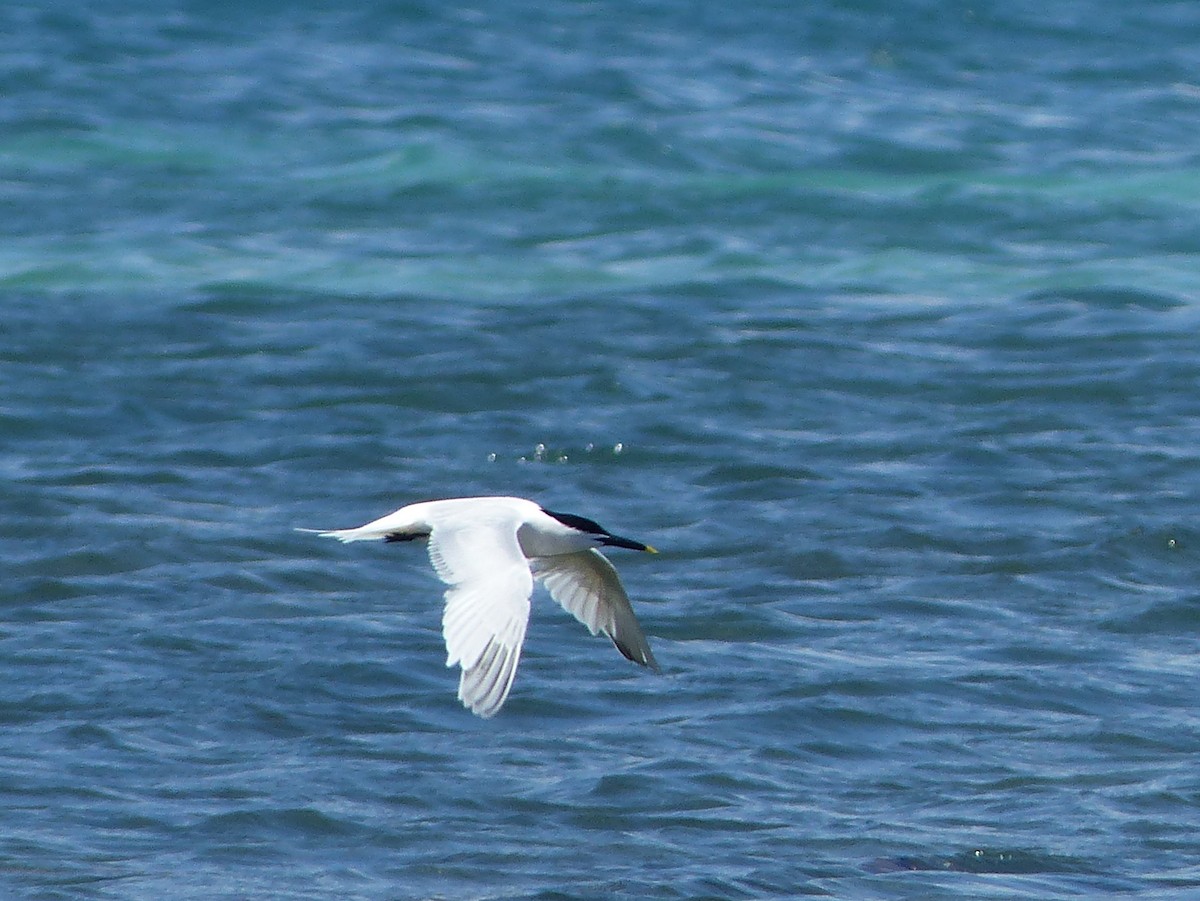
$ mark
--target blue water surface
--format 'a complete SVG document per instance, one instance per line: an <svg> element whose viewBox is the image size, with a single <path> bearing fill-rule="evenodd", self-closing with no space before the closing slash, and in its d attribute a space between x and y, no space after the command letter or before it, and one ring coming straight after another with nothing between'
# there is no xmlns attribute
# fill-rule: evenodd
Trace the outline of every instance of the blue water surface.
<svg viewBox="0 0 1200 901"><path fill-rule="evenodd" d="M506 0L488 5L173 2L15 3L0 6L0 546L6 588L0 601L0 896L41 899L955 899L1194 898L1200 895L1200 657L1200 265L1200 7L1184 2L707 4ZM513 695L497 718L482 722L460 707L440 636L441 587L419 545L336 545L293 529L354 526L415 500L478 494L523 495L658 546L660 556L612 553L665 674L644 673L539 595Z"/></svg>

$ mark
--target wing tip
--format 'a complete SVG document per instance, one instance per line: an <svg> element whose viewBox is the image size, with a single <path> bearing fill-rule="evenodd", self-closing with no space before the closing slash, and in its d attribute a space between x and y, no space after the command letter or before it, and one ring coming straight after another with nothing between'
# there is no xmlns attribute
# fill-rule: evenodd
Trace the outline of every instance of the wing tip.
<svg viewBox="0 0 1200 901"><path fill-rule="evenodd" d="M614 646L627 660L644 667L657 675L662 675L662 670L648 644L630 646L619 643L616 639L612 639Z"/></svg>
<svg viewBox="0 0 1200 901"><path fill-rule="evenodd" d="M514 647L493 639L473 665L462 669L459 683L458 698L469 711L483 719L491 719L502 709L509 695L514 682L521 654L520 644Z"/></svg>

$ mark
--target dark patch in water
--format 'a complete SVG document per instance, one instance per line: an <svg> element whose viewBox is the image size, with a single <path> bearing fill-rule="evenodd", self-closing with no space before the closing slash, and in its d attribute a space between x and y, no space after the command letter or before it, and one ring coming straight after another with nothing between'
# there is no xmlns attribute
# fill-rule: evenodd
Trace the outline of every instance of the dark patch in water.
<svg viewBox="0 0 1200 901"><path fill-rule="evenodd" d="M974 849L943 858L910 856L906 855L875 858L865 864L866 871L873 874L883 874L914 871L940 871L985 874L1015 874L1019 875L1081 873L1090 872L1090 868L1073 859L1040 853L1015 850L998 850Z"/></svg>

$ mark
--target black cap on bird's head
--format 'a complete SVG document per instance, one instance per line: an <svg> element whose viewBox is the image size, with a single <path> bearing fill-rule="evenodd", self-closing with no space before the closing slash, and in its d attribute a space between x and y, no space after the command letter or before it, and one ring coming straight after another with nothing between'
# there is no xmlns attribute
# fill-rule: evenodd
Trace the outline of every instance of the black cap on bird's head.
<svg viewBox="0 0 1200 901"><path fill-rule="evenodd" d="M618 547L652 553L657 553L656 549L646 544L630 539L614 535L609 532L593 520L573 514L556 512L543 508L543 512L569 527L588 534L592 535L600 545Z"/></svg>

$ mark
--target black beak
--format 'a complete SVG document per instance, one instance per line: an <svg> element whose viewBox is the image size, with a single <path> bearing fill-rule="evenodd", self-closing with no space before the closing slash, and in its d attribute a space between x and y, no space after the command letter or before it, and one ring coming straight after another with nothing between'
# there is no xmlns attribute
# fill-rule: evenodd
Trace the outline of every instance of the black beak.
<svg viewBox="0 0 1200 901"><path fill-rule="evenodd" d="M606 546L611 546L652 553L658 553L656 549L651 546L630 539L612 535L605 535L600 538L602 544Z"/></svg>

